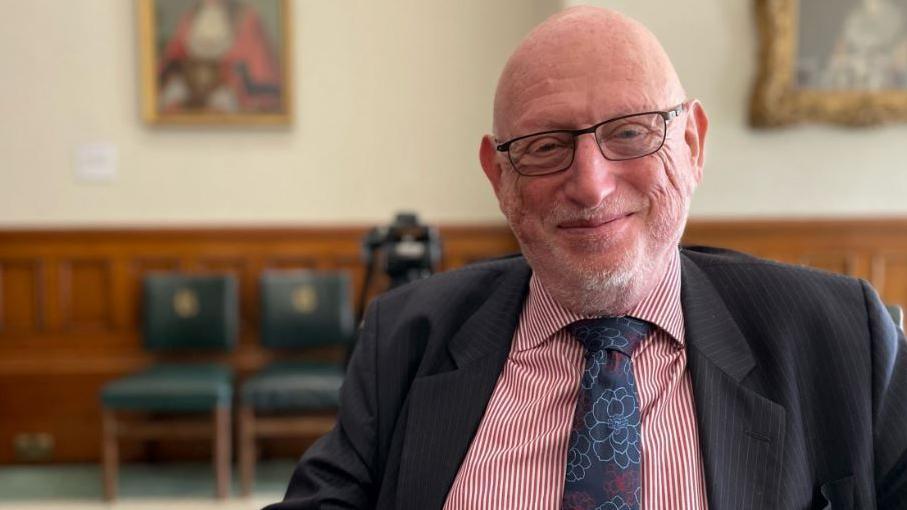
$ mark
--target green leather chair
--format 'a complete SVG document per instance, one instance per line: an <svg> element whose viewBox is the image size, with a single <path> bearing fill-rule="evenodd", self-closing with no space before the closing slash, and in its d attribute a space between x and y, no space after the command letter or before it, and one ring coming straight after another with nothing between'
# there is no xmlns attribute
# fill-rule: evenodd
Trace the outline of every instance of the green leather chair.
<svg viewBox="0 0 907 510"><path fill-rule="evenodd" d="M902 307L899 305L887 305L888 312L891 314L893 320L898 327L902 330L904 330L904 313Z"/></svg>
<svg viewBox="0 0 907 510"><path fill-rule="evenodd" d="M279 361L267 366L244 383L240 391L239 434L241 489L244 496L251 492L257 453L256 440L263 437L318 436L330 430L334 423L344 371L343 362ZM261 344L268 348L282 351L282 357L289 350L336 345L345 351L355 335L350 278L346 272L286 271L267 271L261 275Z"/></svg>
<svg viewBox="0 0 907 510"><path fill-rule="evenodd" d="M172 363L157 363L138 373L109 382L101 390L103 440L102 449L105 500L113 500L116 496L119 439L177 439L212 438L217 498L226 498L230 489L231 416L233 373L229 367L218 363ZM143 344L147 350L157 353L177 351L196 357L214 352L231 350L237 343L238 315L237 281L231 276L195 276L167 273L146 275L143 290ZM120 420L126 414L157 417L165 416L166 420L137 422Z"/></svg>

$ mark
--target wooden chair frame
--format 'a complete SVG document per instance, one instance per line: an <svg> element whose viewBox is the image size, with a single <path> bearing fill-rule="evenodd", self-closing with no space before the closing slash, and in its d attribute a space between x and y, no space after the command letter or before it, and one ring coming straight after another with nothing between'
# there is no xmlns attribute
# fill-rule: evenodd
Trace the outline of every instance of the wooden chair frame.
<svg viewBox="0 0 907 510"><path fill-rule="evenodd" d="M257 440L264 438L291 437L319 437L332 429L336 421L336 412L332 410L321 413L311 413L304 415L293 416L281 415L272 416L264 415L257 415L254 408L250 405L241 405L238 409L237 421L238 425L240 486L242 496L247 497L251 494L254 483L255 467L258 455Z"/></svg>
<svg viewBox="0 0 907 510"><path fill-rule="evenodd" d="M194 439L203 438L212 440L212 458L216 481L216 498L225 499L229 496L231 485L231 448L232 434L231 411L229 407L221 406L214 409L211 415L211 420L180 418L168 419L167 422L126 423L117 418L118 411L107 407L102 410L102 462L104 499L111 503L117 496L119 465L119 439L143 440L162 439Z"/></svg>

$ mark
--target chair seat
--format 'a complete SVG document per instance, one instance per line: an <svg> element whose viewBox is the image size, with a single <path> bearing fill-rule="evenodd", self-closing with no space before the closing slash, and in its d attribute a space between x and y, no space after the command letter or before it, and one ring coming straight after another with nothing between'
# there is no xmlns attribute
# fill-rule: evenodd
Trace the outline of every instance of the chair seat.
<svg viewBox="0 0 907 510"><path fill-rule="evenodd" d="M335 364L301 363L280 362L271 364L253 376L242 386L241 395L243 404L260 411L310 411L336 408L339 404L339 391L343 381L344 371L343 367Z"/></svg>
<svg viewBox="0 0 907 510"><path fill-rule="evenodd" d="M232 399L232 371L227 367L217 364L173 365L161 363L142 372L109 382L102 390L101 399L105 407L118 410L192 412L197 411L209 411L217 407L230 407Z"/></svg>

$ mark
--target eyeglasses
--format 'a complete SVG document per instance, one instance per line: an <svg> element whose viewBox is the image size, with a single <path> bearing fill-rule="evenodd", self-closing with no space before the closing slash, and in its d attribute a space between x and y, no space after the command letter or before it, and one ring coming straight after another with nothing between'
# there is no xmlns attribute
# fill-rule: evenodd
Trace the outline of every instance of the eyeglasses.
<svg viewBox="0 0 907 510"><path fill-rule="evenodd" d="M497 151L508 153L509 160L518 173L525 176L539 176L563 171L570 167L575 156L576 137L593 132L603 157L611 161L621 161L639 158L655 153L663 146L666 136L668 122L679 116L685 110L685 104L681 104L667 111L644 112L613 118L583 129L573 130L555 130L529 134L512 139L496 146Z"/></svg>

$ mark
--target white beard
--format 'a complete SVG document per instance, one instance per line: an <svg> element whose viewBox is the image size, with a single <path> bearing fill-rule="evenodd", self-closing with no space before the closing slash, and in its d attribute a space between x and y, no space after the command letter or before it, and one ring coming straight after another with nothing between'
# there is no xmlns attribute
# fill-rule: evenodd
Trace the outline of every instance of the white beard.
<svg viewBox="0 0 907 510"><path fill-rule="evenodd" d="M524 214L518 200L502 200L500 204L529 264L545 288L557 302L572 312L583 315L621 316L627 314L652 291L652 287L659 282L673 251L677 248L686 220L689 201L685 200L678 209L665 208L664 211L678 210L680 218L663 217L655 219L654 226L647 234L648 242L633 245L630 249L603 244L601 250L623 250L608 267L604 267L593 258L585 259L565 250L552 239L528 239L521 228ZM557 208L547 215L545 222L552 225L571 217L593 217L597 211L570 212ZM641 208L648 210L648 201L642 198ZM616 202L612 205L619 210L626 205Z"/></svg>
<svg viewBox="0 0 907 510"><path fill-rule="evenodd" d="M573 258L559 254L557 249L539 255L527 244L521 241L527 261L545 288L558 303L574 313L586 315L623 316L644 297L644 293L649 290L640 284L651 280L652 273L660 269L660 257L639 253L624 252L617 264L609 268L603 268L590 264L571 264L566 262ZM560 260L559 264L551 263Z"/></svg>

